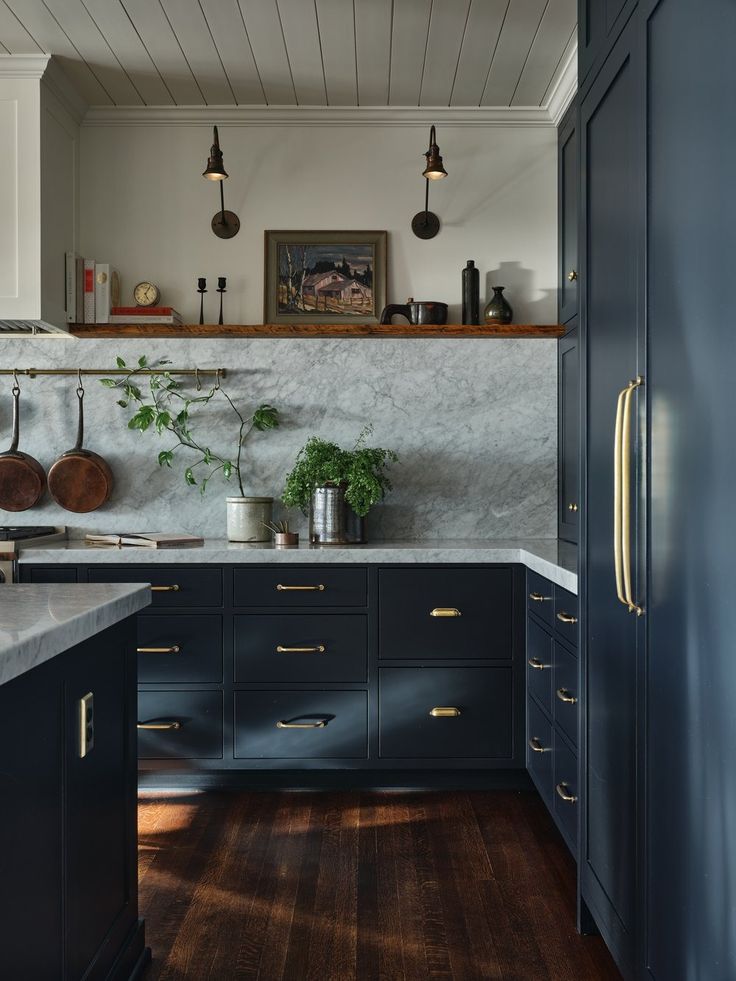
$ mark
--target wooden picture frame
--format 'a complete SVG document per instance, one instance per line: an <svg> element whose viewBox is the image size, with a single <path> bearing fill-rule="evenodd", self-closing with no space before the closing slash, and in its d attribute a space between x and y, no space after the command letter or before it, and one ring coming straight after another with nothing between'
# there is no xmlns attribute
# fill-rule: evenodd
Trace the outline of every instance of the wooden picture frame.
<svg viewBox="0 0 736 981"><path fill-rule="evenodd" d="M264 324L378 324L386 301L387 257L387 231L299 231L265 230L264 290Z"/></svg>

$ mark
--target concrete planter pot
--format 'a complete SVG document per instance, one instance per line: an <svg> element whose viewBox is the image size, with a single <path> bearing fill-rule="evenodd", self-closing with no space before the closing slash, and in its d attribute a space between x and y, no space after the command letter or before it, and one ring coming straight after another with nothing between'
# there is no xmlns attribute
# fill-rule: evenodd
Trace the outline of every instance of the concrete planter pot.
<svg viewBox="0 0 736 981"><path fill-rule="evenodd" d="M271 540L272 532L264 525L272 520L273 506L273 497L226 497L227 519L227 537L229 541L238 542L266 542Z"/></svg>

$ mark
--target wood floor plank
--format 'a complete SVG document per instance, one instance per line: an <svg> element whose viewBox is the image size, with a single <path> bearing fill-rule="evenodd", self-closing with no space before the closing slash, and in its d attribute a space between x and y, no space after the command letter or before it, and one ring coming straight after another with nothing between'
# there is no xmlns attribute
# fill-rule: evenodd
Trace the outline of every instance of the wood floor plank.
<svg viewBox="0 0 736 981"><path fill-rule="evenodd" d="M526 791L421 792L390 792L230 792L171 797L145 795L139 805L140 906L154 958L147 981L473 981L617 981L621 979L600 937L580 937L575 930L575 865L538 796Z"/></svg>

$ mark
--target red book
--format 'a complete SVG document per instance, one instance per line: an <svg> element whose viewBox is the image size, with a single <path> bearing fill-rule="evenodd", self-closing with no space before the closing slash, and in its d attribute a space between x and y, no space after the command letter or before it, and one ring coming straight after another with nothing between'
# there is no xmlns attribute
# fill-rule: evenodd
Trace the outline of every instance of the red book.
<svg viewBox="0 0 736 981"><path fill-rule="evenodd" d="M95 269L95 260L84 258L84 268L83 321L86 324L95 324L95 293L94 289Z"/></svg>
<svg viewBox="0 0 736 981"><path fill-rule="evenodd" d="M144 316L148 315L155 316L170 316L176 314L174 308L166 306L139 306L129 307L113 307L110 312L114 315L119 316L127 316L131 315L140 316Z"/></svg>

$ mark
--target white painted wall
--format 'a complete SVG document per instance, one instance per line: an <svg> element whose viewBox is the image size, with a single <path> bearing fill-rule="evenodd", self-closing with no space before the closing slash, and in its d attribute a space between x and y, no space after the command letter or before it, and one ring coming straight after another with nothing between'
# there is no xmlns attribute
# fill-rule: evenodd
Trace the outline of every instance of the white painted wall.
<svg viewBox="0 0 736 981"><path fill-rule="evenodd" d="M482 294L493 284L505 285L517 322L553 323L556 317L556 130L550 126L441 126L437 135L450 177L431 186L430 205L444 223L437 239L423 243L410 232L411 217L423 207L424 183L421 177L428 134L427 127L387 125L228 125L219 130L228 174L225 189L226 206L240 215L241 230L236 238L223 242L212 234L209 223L219 204L218 187L201 178L212 139L210 124L96 125L82 128L81 174L81 250L90 257L115 264L122 274L124 298L130 303L133 284L147 278L161 286L163 301L175 305L189 322L198 319L197 276L206 276L212 290L218 275L227 275L226 322L258 323L263 321L263 229L387 229L389 233L389 300L402 303L408 296L451 302L451 322L459 321L460 269L472 257L481 271ZM216 320L217 296L209 293L205 319Z"/></svg>

